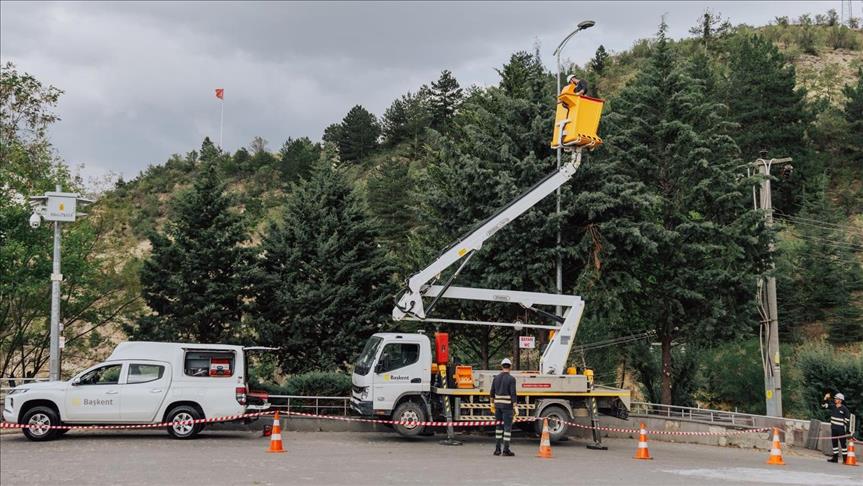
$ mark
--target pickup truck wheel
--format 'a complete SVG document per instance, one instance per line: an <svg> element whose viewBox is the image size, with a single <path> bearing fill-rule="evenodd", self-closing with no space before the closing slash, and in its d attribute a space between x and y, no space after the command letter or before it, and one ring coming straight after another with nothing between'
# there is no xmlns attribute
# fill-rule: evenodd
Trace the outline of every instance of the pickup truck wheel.
<svg viewBox="0 0 863 486"><path fill-rule="evenodd" d="M57 437L59 430L50 428L52 426L60 425L59 415L51 408L43 406L38 406L31 409L24 415L22 423L30 425L31 427L22 429L23 433L29 440L36 441L44 441L51 440Z"/></svg>
<svg viewBox="0 0 863 486"><path fill-rule="evenodd" d="M562 407L554 405L544 408L539 416L539 420L535 421L536 427L536 433L542 434L543 422L544 417L548 419L549 437L551 442L557 442L565 439L568 427L565 421L570 421L571 419L568 412Z"/></svg>
<svg viewBox="0 0 863 486"><path fill-rule="evenodd" d="M203 424L177 423L167 426L168 433L174 438L183 440L195 437L203 428ZM195 408L188 406L179 406L172 409L167 416L167 422L180 422L200 419L201 415Z"/></svg>
<svg viewBox="0 0 863 486"><path fill-rule="evenodd" d="M394 421L422 422L426 421L426 415L422 406L414 402L407 401L401 404L397 407L392 417ZM407 425L397 424L393 426L400 435L408 437L414 437L423 433L425 426L417 425Z"/></svg>

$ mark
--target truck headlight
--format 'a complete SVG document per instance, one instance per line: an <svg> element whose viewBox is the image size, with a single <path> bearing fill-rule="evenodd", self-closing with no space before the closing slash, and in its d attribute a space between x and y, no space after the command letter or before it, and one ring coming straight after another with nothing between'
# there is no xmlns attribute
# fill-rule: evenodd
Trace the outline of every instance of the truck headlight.
<svg viewBox="0 0 863 486"><path fill-rule="evenodd" d="M12 395L21 394L28 392L30 390L27 388L13 388L8 394L8 395Z"/></svg>
<svg viewBox="0 0 863 486"><path fill-rule="evenodd" d="M368 396L368 387L364 387L361 393L361 399L365 400Z"/></svg>

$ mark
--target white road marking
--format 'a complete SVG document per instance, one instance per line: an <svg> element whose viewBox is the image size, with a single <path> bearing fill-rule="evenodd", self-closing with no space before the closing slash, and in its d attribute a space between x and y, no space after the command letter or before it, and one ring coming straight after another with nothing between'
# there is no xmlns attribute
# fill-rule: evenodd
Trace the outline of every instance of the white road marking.
<svg viewBox="0 0 863 486"><path fill-rule="evenodd" d="M686 476L692 476L710 479L791 485L829 484L833 486L861 486L860 478L854 480L853 476L771 469L745 468L696 469L674 470L663 470L663 472Z"/></svg>

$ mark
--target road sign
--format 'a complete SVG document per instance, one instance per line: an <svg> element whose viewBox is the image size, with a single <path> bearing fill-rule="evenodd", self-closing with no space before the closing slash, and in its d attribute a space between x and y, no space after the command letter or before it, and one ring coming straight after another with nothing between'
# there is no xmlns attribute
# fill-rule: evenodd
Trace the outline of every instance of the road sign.
<svg viewBox="0 0 863 486"><path fill-rule="evenodd" d="M76 212L77 201L76 194L66 193L48 193L48 195L44 218L48 221L75 222Z"/></svg>
<svg viewBox="0 0 863 486"><path fill-rule="evenodd" d="M522 349L535 349L535 336L519 336L519 347Z"/></svg>

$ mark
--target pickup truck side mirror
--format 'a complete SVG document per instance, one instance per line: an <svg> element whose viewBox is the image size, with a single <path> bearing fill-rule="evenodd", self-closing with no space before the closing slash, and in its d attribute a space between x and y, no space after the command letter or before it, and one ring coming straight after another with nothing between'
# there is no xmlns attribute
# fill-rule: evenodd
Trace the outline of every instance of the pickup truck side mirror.
<svg viewBox="0 0 863 486"><path fill-rule="evenodd" d="M74 386L78 386L80 383L80 378L76 377L71 381L71 385Z"/></svg>
<svg viewBox="0 0 863 486"><path fill-rule="evenodd" d="M379 374L380 373L384 371L384 365L383 361L379 361L376 365L374 371Z"/></svg>

